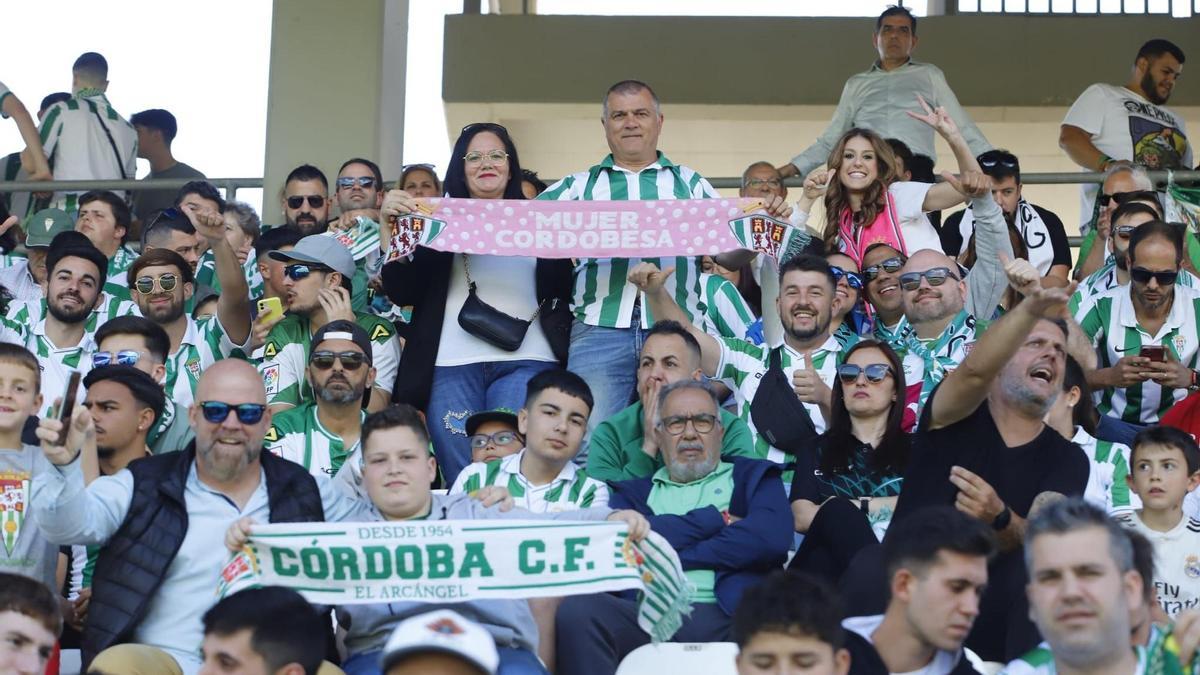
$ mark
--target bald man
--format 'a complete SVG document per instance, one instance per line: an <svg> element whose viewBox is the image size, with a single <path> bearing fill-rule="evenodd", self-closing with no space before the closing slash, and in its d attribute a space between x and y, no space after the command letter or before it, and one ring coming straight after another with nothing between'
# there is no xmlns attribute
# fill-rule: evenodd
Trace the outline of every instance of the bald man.
<svg viewBox="0 0 1200 675"><path fill-rule="evenodd" d="M893 338L888 342L902 356L908 389L909 423L914 423L925 400L936 385L966 357L976 339L977 317L987 320L992 317L1007 286L1007 279L1001 259L1012 259L1013 253L1002 211L985 188L972 193L972 208L977 217L976 241L977 263L966 278L954 259L939 251L927 249L914 252L900 269L899 288L904 316L897 328L888 332Z"/></svg>
<svg viewBox="0 0 1200 675"><path fill-rule="evenodd" d="M33 509L47 537L58 545L102 545L93 577L93 592L82 640L83 668L122 673L196 673L201 665L196 646L203 642L202 614L213 604L216 579L228 558L222 539L230 524L247 515L259 522L297 522L366 519L365 504L339 496L325 479L314 478L302 466L260 451L270 420L262 378L247 362L226 358L203 372L188 416L196 437L185 449L138 460L112 476L101 477L85 486L80 466L81 452L95 453L94 429L90 415L82 407L77 409L64 445L45 440L56 439L62 423L45 419L38 431L46 458L58 468L33 488Z"/></svg>

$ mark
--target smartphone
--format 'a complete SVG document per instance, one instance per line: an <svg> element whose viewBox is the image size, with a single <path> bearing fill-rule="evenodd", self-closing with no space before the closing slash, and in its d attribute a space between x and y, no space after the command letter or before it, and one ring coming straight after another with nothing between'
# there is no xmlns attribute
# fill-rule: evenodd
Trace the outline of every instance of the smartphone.
<svg viewBox="0 0 1200 675"><path fill-rule="evenodd" d="M62 397L62 402L60 408L57 412L57 419L63 422L63 426L59 434L57 445L62 445L65 443L69 427L76 401L76 396L80 385L81 377L81 373L76 370L71 370L66 389Z"/></svg>
<svg viewBox="0 0 1200 675"><path fill-rule="evenodd" d="M283 314L283 309L281 301L278 297L268 297L257 301L258 319L265 321L273 321Z"/></svg>
<svg viewBox="0 0 1200 675"><path fill-rule="evenodd" d="M1166 360L1165 347L1161 345L1151 345L1149 346L1143 346L1139 352L1139 356L1157 362L1163 362Z"/></svg>

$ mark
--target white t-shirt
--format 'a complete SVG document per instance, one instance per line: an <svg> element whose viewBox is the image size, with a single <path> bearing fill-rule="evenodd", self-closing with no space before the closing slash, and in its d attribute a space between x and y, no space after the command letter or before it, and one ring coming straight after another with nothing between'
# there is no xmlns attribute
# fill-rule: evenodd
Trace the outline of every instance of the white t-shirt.
<svg viewBox="0 0 1200 675"><path fill-rule="evenodd" d="M1185 513L1177 525L1167 532L1160 532L1147 527L1141 519L1140 512L1133 511L1117 515L1116 520L1127 528L1138 531L1149 539L1154 546L1155 558L1154 584L1158 601L1167 615L1174 618L1182 611L1200 609L1200 521L1188 517Z"/></svg>
<svg viewBox="0 0 1200 675"><path fill-rule="evenodd" d="M1099 83L1090 86L1076 99L1062 123L1077 127L1088 133L1091 141L1100 152L1115 160L1127 160L1151 170L1160 169L1190 169L1194 165L1183 118L1166 107L1153 104L1138 94L1122 86ZM1099 185L1089 184L1081 187L1083 221L1090 220Z"/></svg>
<svg viewBox="0 0 1200 675"><path fill-rule="evenodd" d="M552 362L556 359L538 320L532 321L520 349L511 352L495 347L464 331L458 323L459 313L468 296L468 285L462 254L454 254L436 366L454 366L485 362L525 360ZM537 259L524 257L477 255L470 255L469 260L471 278L476 283L478 299L507 314L528 321L537 309L535 274Z"/></svg>
<svg viewBox="0 0 1200 675"><path fill-rule="evenodd" d="M909 256L922 249L931 249L941 252L942 246L937 232L928 219L922 207L927 193L933 184L915 182L894 182L887 188L894 202L906 249Z"/></svg>

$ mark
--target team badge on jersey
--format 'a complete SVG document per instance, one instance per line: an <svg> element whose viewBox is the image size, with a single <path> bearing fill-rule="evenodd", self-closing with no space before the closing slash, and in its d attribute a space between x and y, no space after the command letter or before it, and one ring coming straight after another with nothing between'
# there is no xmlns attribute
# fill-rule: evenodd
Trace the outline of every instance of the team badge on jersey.
<svg viewBox="0 0 1200 675"><path fill-rule="evenodd" d="M1184 564L1184 572L1189 578L1200 579L1200 556L1194 555L1195 554L1186 557Z"/></svg>
<svg viewBox="0 0 1200 675"><path fill-rule="evenodd" d="M198 356L191 359L186 362L185 367L193 379L198 380L200 375L201 367L200 359Z"/></svg>
<svg viewBox="0 0 1200 675"><path fill-rule="evenodd" d="M0 532L7 555L11 557L15 544L19 537L24 518L30 481L29 474L22 472L0 472Z"/></svg>
<svg viewBox="0 0 1200 675"><path fill-rule="evenodd" d="M1175 357L1177 359L1179 354L1184 353L1187 341L1185 335L1177 333L1172 339L1172 343L1174 347Z"/></svg>

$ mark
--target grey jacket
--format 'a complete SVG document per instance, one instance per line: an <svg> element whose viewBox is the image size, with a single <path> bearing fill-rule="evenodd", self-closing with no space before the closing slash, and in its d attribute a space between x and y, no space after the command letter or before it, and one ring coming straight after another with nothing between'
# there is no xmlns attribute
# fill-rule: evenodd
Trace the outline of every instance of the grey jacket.
<svg viewBox="0 0 1200 675"><path fill-rule="evenodd" d="M1014 255L1003 212L988 192L984 196L972 198L972 211L975 218L976 262L966 277L967 291L964 307L969 314L981 320L991 319L1009 284L1000 257L1004 255L1011 260Z"/></svg>
<svg viewBox="0 0 1200 675"><path fill-rule="evenodd" d="M499 647L523 648L537 653L538 631L526 600L480 600L459 603L430 603L399 601L390 603L345 605L337 608L338 621L347 628L345 643L350 656L380 650L397 624L409 617L447 607L479 624L490 632ZM497 507L484 508L479 501L465 494L445 495L433 494L432 511L427 520L526 519L548 519L573 521L602 521L613 511L607 508L591 508L552 514L537 514L517 508L502 513ZM378 511L373 511L376 520L383 520Z"/></svg>

